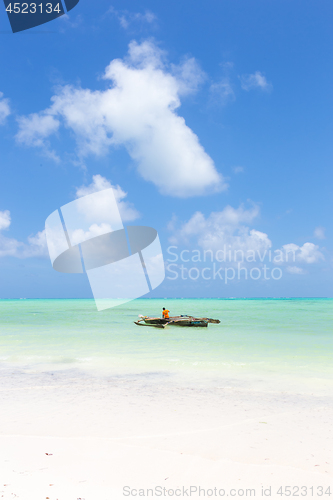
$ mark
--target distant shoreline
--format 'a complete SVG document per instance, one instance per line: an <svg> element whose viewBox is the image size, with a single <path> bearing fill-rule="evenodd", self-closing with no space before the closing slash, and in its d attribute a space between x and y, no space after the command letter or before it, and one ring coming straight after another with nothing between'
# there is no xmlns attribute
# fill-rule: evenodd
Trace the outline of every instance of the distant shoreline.
<svg viewBox="0 0 333 500"><path fill-rule="evenodd" d="M138 299L133 299L133 301L144 300L204 300L217 300L221 301L238 300L333 300L333 297L142 297ZM38 297L21 298L15 297L13 298L0 298L0 302L2 300L89 300L94 301L93 298L78 298L76 297L66 298L56 297L58 298L50 297L46 297L42 298Z"/></svg>

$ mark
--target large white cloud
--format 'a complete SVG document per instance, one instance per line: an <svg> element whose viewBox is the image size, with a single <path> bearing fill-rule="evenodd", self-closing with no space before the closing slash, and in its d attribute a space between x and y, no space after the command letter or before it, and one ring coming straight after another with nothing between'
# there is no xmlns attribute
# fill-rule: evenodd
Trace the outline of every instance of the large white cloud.
<svg viewBox="0 0 333 500"><path fill-rule="evenodd" d="M0 92L0 125L4 123L6 119L10 114L11 112L10 108L9 101L8 99L3 98L3 94L4 93Z"/></svg>
<svg viewBox="0 0 333 500"><path fill-rule="evenodd" d="M180 105L180 96L194 91L204 76L193 59L187 59L178 67L166 65L164 53L151 41L140 43L130 42L128 55L123 59L112 60L105 70L104 79L111 81L110 87L103 91L96 91L68 86L61 87L52 98L52 105L44 111L20 119L17 138L20 142L30 146L45 146L45 140L57 131L60 123L73 132L77 143L78 153L82 159L88 154L105 155L111 146L124 145L132 158L137 164L140 175L146 180L154 183L162 194L181 197L193 196L221 190L227 188L223 178L217 171L213 161L201 145L197 136L186 124L184 118L178 115L176 111Z"/></svg>
<svg viewBox="0 0 333 500"><path fill-rule="evenodd" d="M189 243L193 237L199 246L206 250L211 250L215 252L225 247L233 252L241 249L245 253L249 251L260 252L264 252L270 249L272 245L271 241L265 233L250 228L245 224L251 224L259 214L259 207L256 205L249 209L245 209L242 205L236 209L230 206L226 206L221 212L213 212L206 218L201 212L197 212L186 222L182 224L180 228L175 230L174 224L169 227L174 230L174 235L170 238L170 242L176 244L183 242Z"/></svg>

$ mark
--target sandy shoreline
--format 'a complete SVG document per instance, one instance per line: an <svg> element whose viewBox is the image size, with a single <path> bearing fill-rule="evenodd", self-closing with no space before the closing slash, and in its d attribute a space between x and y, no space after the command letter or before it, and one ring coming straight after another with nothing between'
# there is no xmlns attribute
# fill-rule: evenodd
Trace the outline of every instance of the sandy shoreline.
<svg viewBox="0 0 333 500"><path fill-rule="evenodd" d="M282 498L276 493L279 486L330 486L333 494L332 442L333 400L313 395L272 392L268 393L221 387L187 387L174 381L148 377L108 378L93 377L77 373L31 374L17 372L10 377L3 377L0 389L1 406L0 423L0 498L11 498L65 500L82 498L86 500L124 498L123 486L138 490L159 487L183 493L182 487L222 488L227 492L232 488L239 489L256 488L256 497L261 496L261 487L272 487L271 498ZM203 491L200 497L193 490L190 498L203 498Z"/></svg>

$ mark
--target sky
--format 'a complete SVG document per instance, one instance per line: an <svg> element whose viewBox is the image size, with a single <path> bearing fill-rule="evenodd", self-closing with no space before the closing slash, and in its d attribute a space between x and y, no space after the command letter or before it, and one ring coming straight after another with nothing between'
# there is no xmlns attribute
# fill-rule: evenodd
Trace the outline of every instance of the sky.
<svg viewBox="0 0 333 500"><path fill-rule="evenodd" d="M55 210L83 195L113 186L117 191L125 224L153 226L159 233L166 270L166 280L146 297L333 297L332 199L333 7L329 0L221 0L169 2L83 0L65 16L38 27L13 35L4 8L0 6L0 233L0 298L92 297L87 276L58 273L51 266L45 238L45 220Z"/></svg>

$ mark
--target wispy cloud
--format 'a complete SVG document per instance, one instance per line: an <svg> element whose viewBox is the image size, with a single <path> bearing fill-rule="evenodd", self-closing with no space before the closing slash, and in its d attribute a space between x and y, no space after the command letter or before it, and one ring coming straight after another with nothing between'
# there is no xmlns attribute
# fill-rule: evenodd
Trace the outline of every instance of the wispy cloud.
<svg viewBox="0 0 333 500"><path fill-rule="evenodd" d="M80 14L78 15L74 18L71 16L67 14L64 15L60 17L60 19L63 24L63 26L72 29L78 28L83 23L83 19L81 15ZM63 27L60 31L64 31Z"/></svg>
<svg viewBox="0 0 333 500"><path fill-rule="evenodd" d="M299 275L306 274L308 273L304 270L304 269L297 266L287 266L286 270L287 270L288 273L293 274Z"/></svg>
<svg viewBox="0 0 333 500"><path fill-rule="evenodd" d="M217 81L212 83L210 87L210 99L212 103L216 104L225 105L235 100L236 96L231 82L230 73L233 67L233 62L226 62L220 65L223 69L223 76Z"/></svg>
<svg viewBox="0 0 333 500"><path fill-rule="evenodd" d="M93 176L92 181L89 185L82 185L76 189L75 197L81 200L80 209L88 212L92 218L100 219L100 215L105 216L106 213L112 213L113 205L110 205L110 196L100 197L98 205L89 198L83 198L93 193L111 188L113 189L121 217L123 222L128 222L138 219L140 215L133 205L126 199L127 193L118 185L113 185L108 179L98 174ZM6 236L3 232L9 229L11 224L11 215L9 210L0 211L0 258L8 256L14 257L22 259L34 257L46 257L49 255L46 240L45 229L34 235L30 235L25 243L21 241ZM103 228L97 224L92 224L85 236L91 238L100 234L105 234L105 224ZM111 226L106 229L111 232ZM80 235L74 235L74 239Z"/></svg>
<svg viewBox="0 0 333 500"><path fill-rule="evenodd" d="M133 204L126 200L127 194L119 185L113 185L108 179L98 174L93 176L92 181L88 186L84 185L76 189L76 197L78 198L83 197L96 192L111 188L113 188L120 214L124 222L135 220L141 216L138 211L134 208ZM112 211L112 207L104 204L100 202L98 206L93 207L97 220L101 219L105 213ZM109 204L109 196L104 201ZM90 206L88 210L92 210Z"/></svg>
<svg viewBox="0 0 333 500"><path fill-rule="evenodd" d="M248 74L240 76L241 86L243 90L249 91L253 89L259 89L267 92L271 91L273 87L271 83L268 82L266 78L260 71L257 71L253 74Z"/></svg>
<svg viewBox="0 0 333 500"><path fill-rule="evenodd" d="M43 113L34 113L26 117L18 117L19 130L16 136L16 141L27 146L40 147L46 156L58 162L59 158L55 152L56 151L51 150L49 143L46 139L52 134L56 133L60 126L60 121L51 114L47 112Z"/></svg>
<svg viewBox="0 0 333 500"><path fill-rule="evenodd" d="M326 238L325 233L325 228L320 226L319 226L315 228L314 233L314 237L321 240Z"/></svg>
<svg viewBox="0 0 333 500"><path fill-rule="evenodd" d="M232 169L235 174L239 174L244 172L244 167L240 166L234 166L236 167L232 167Z"/></svg>
<svg viewBox="0 0 333 500"><path fill-rule="evenodd" d="M5 95L1 92L0 93L0 125L4 124L6 119L10 114L11 112L9 103L9 99L5 99L3 96Z"/></svg>
<svg viewBox="0 0 333 500"><path fill-rule="evenodd" d="M49 137L56 133L61 125L72 131L76 140L78 156L82 162L87 155L92 154L98 156L107 154L111 147L125 146L129 154L137 165L139 174L147 181L152 182L162 194L181 197L201 195L226 189L227 185L221 174L217 172L213 161L201 145L197 136L186 124L184 118L178 115L176 111L181 104L180 96L195 91L204 75L194 59L187 59L178 67L167 64L165 54L151 40L139 44L134 41L130 43L128 55L122 59L114 59L106 68L104 78L110 81L110 87L104 91L97 91L69 86L58 87L58 91L52 98L52 104L48 109L19 119L19 131L16 137L20 143L41 148L52 153L47 142Z"/></svg>
<svg viewBox="0 0 333 500"><path fill-rule="evenodd" d="M157 17L154 13L147 9L145 12L132 12L125 10L118 11L112 6L107 12L114 15L118 20L122 28L127 29L134 25L156 25Z"/></svg>
<svg viewBox="0 0 333 500"><path fill-rule="evenodd" d="M229 77L223 77L219 82L213 83L210 87L211 96L213 100L218 102L223 105L225 105L235 100L235 94L230 81Z"/></svg>
<svg viewBox="0 0 333 500"><path fill-rule="evenodd" d="M10 256L19 258L36 257L44 257L48 255L46 242L45 231L41 231L34 235L29 236L26 243L17 240L6 236L1 231L0 234L0 257ZM0 231L9 230L11 222L11 216L9 210L0 211Z"/></svg>
<svg viewBox="0 0 333 500"><path fill-rule="evenodd" d="M171 64L171 70L172 74L176 79L178 83L179 95L183 95L192 94L197 92L201 84L206 80L207 76L198 63L194 57L185 57L179 65Z"/></svg>

